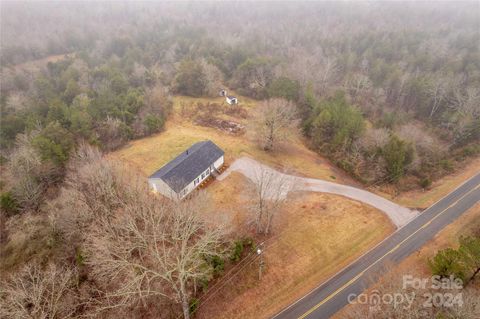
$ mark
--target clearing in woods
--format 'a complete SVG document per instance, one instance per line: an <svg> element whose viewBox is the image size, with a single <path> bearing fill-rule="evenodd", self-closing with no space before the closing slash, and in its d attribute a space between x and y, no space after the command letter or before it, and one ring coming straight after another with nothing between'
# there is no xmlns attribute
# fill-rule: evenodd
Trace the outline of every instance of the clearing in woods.
<svg viewBox="0 0 480 319"><path fill-rule="evenodd" d="M353 180L332 165L328 161L306 147L303 140L300 136L294 136L278 152L270 153L262 150L248 133L238 134L229 134L216 128L200 126L193 123L192 115L195 111L197 103L217 103L224 108L228 108L222 97L210 99L204 98L174 97L173 114L167 122L164 131L155 135L128 143L125 147L108 155L109 157L123 161L135 167L146 176L148 176L186 149L195 142L210 139L225 151L225 160L227 165L237 158L243 156L248 156L278 169L288 168L294 174L333 181L348 184L356 184ZM244 108L249 117L254 114L257 102L239 95L240 107ZM247 126L248 118L241 118L222 113L217 117Z"/></svg>

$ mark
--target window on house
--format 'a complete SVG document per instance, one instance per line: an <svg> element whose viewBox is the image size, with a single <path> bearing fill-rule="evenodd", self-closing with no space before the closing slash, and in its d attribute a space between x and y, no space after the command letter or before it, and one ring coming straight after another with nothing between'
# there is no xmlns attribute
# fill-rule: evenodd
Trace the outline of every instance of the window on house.
<svg viewBox="0 0 480 319"><path fill-rule="evenodd" d="M201 179L204 179L205 177L205 173L203 173L202 172Z"/></svg>
<svg viewBox="0 0 480 319"><path fill-rule="evenodd" d="M206 174L207 176L210 172L210 168L208 168L206 172Z"/></svg>

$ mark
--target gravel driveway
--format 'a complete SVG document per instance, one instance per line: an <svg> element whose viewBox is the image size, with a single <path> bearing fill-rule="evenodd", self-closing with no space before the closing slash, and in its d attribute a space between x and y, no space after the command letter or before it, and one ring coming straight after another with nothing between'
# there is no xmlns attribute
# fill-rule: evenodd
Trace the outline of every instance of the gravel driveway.
<svg viewBox="0 0 480 319"><path fill-rule="evenodd" d="M231 172L236 171L241 173L252 181L256 179L260 172L268 172L271 174L276 174L281 182L290 184L285 189L300 191L308 191L329 193L344 196L364 203L374 207L384 212L398 229L418 215L418 211L411 210L399 205L373 193L357 188L353 187L317 179L299 177L291 175L287 175L277 171L252 159L247 157L243 157L238 159L223 173L218 178L220 181L226 178Z"/></svg>

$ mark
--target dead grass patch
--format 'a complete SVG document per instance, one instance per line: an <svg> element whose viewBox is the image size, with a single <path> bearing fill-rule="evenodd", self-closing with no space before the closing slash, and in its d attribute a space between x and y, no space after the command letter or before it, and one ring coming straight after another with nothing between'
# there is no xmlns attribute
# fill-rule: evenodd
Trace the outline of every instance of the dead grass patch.
<svg viewBox="0 0 480 319"><path fill-rule="evenodd" d="M328 180L334 180L339 183L352 184L352 180L332 165L326 160L307 148L299 137L276 152L266 152L260 148L246 135L235 135L227 134L214 128L197 126L189 122L172 119L167 122L164 132L128 143L125 147L108 155L110 158L117 159L130 164L136 168L146 176L148 176L171 160L190 146L196 142L209 139L221 147L225 152L225 158L228 163L242 156L248 156L278 169L288 168L294 174Z"/></svg>
<svg viewBox="0 0 480 319"><path fill-rule="evenodd" d="M409 207L427 208L462 184L464 182L473 176L478 173L480 165L480 158L476 158L465 164L463 168L453 174L444 177L434 182L427 191L419 190L405 192L392 199L402 205Z"/></svg>
<svg viewBox="0 0 480 319"><path fill-rule="evenodd" d="M265 259L265 270L262 282L258 281L258 259L250 263L219 292L200 308L197 318L267 318L310 290L380 241L394 231L393 227L384 215L375 209L358 202L345 199L339 200L339 196L315 193L301 193L292 197L282 214L276 217L273 238L266 240ZM236 231L248 234L248 194L247 190L250 182L238 173L234 173L221 182L216 181L210 186L209 190L216 207L223 211L229 211Z"/></svg>

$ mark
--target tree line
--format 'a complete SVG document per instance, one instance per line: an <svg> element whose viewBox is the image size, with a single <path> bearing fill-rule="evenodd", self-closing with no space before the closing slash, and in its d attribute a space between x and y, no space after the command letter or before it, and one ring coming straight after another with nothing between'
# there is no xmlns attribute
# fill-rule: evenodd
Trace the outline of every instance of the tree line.
<svg viewBox="0 0 480 319"><path fill-rule="evenodd" d="M26 70L16 71L8 66L18 61L10 58L2 59L2 119L1 132L3 147L12 145L16 134L36 127L39 117L42 128L55 120L76 138L81 137L108 149L118 147L126 140L159 131L168 113L168 93L194 96L214 96L226 85L243 95L257 99L283 98L295 104L304 134L309 138L312 147L364 182L372 184L398 182L405 175L412 176L422 187L428 187L432 180L454 168L456 162L479 152L480 128L480 56L475 17L468 2L454 7L446 3L435 10L426 4L334 4L303 3L274 6L265 5L204 3L190 6L187 17L183 11L185 4L93 5L86 9L83 4L61 5L54 12L65 13L77 6L82 7L81 18L89 22L89 27L80 33L80 18L65 22L61 16L52 18L47 4L33 17L35 23L46 22L42 30L49 31L56 18L68 32L64 36L55 37L47 32L38 35L44 42L33 41L30 49L39 48L52 40L65 50L54 50L55 54L74 52L76 57L52 64L39 76ZM23 28L6 16L5 29L9 31L3 46L14 52L30 35L18 32ZM8 5L4 8L21 17L37 7ZM234 17L224 17L222 9L235 10ZM16 33L23 42L13 40ZM53 53L34 53L35 57ZM220 33L217 27L219 23L223 25ZM90 26L99 26L94 32Z"/></svg>

